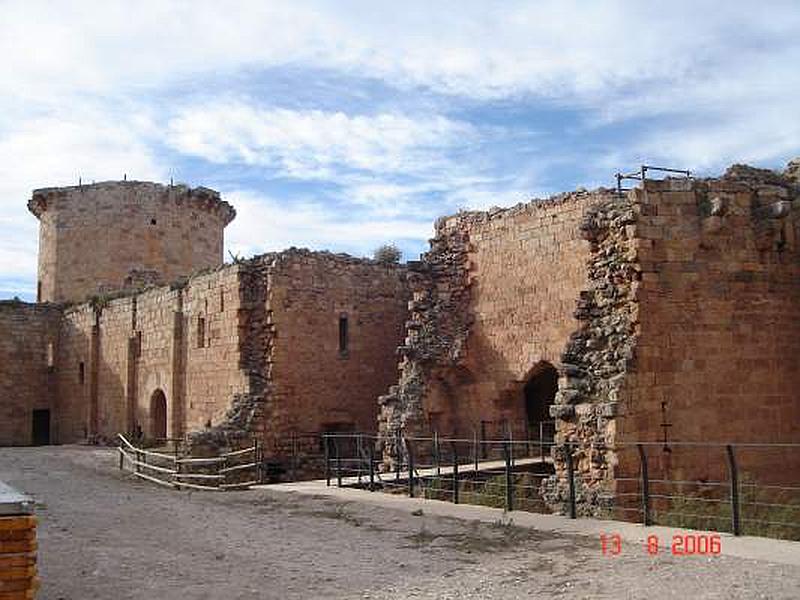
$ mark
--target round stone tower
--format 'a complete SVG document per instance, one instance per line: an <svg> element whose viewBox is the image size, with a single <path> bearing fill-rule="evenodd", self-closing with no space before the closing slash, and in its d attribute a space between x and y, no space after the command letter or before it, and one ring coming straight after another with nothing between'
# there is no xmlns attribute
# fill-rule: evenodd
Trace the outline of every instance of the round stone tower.
<svg viewBox="0 0 800 600"><path fill-rule="evenodd" d="M223 229L235 216L235 210L212 189L132 181L111 181L77 186L34 190L27 207L40 220L37 300L41 302L79 302L93 295L136 286L145 283L166 283L200 269L218 266L223 262Z"/></svg>

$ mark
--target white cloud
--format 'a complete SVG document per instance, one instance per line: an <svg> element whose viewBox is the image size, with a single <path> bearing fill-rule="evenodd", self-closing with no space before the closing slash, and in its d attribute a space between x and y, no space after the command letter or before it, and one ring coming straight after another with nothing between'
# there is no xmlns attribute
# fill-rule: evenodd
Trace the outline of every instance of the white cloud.
<svg viewBox="0 0 800 600"><path fill-rule="evenodd" d="M440 116L430 115L415 119L401 114L354 115L316 110L299 111L282 108L262 108L240 101L225 101L185 108L169 122L168 143L178 151L218 163L239 162L270 167L282 175L302 179L331 178L335 169L343 169L385 173L413 173L442 167L445 162L442 150L454 145L465 146L476 134L472 126Z"/></svg>
<svg viewBox="0 0 800 600"><path fill-rule="evenodd" d="M426 239L433 234L433 222L429 220L417 220L399 216L391 218L376 218L372 215L338 211L329 205L311 201L289 203L262 195L250 190L233 190L225 192L225 198L237 208L237 216L226 230L226 245L232 253L247 256L269 251L281 250L292 246L316 249L329 249L340 250L346 246L350 252L367 256L382 243L418 239Z"/></svg>
<svg viewBox="0 0 800 600"><path fill-rule="evenodd" d="M769 10L756 10L746 2L675 1L656 14L651 6L637 2L612 1L548 0L536 2L406 2L402 3L246 1L222 7L218 2L167 3L143 0L133 9L125 2L91 2L57 5L28 0L4 3L4 18L0 27L0 51L7 59L0 63L0 79L13 94L58 89L108 93L126 89L159 86L168 81L228 70L303 65L381 78L393 85L419 85L450 93L483 98L525 94L572 98L581 102L595 102L613 93L629 91L632 84L716 77L728 80L736 75L738 67L757 59L764 46L796 45L800 14L794 1L771 2Z"/></svg>
<svg viewBox="0 0 800 600"><path fill-rule="evenodd" d="M0 280L10 280L28 282L26 288L15 290L33 292L38 240L38 221L26 208L33 188L77 184L79 176L85 181L121 178L126 172L130 178L163 179L166 172L155 163L140 131L146 118L132 119L135 125L108 118L105 113L86 110L82 113L57 114L25 120L15 126L7 125L0 141L0 162L3 166L4 177L0 181Z"/></svg>

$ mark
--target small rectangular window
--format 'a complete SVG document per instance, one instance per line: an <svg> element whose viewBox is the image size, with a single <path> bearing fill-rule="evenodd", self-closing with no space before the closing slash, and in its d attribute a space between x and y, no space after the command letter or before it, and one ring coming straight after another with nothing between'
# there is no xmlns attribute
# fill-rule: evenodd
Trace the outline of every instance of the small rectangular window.
<svg viewBox="0 0 800 600"><path fill-rule="evenodd" d="M348 351L349 338L348 325L348 317L345 315L341 315L339 318L339 352L342 354L346 354Z"/></svg>
<svg viewBox="0 0 800 600"><path fill-rule="evenodd" d="M46 353L47 366L50 370L54 368L54 347L53 342L47 342Z"/></svg>
<svg viewBox="0 0 800 600"><path fill-rule="evenodd" d="M78 375L79 382L82 386L85 382L85 367L84 362L80 362L79 364Z"/></svg>
<svg viewBox="0 0 800 600"><path fill-rule="evenodd" d="M42 282L38 280L37 285L37 302L41 302L42 294Z"/></svg>
<svg viewBox="0 0 800 600"><path fill-rule="evenodd" d="M225 308L225 305L224 290L220 290L219 299L220 312L224 312Z"/></svg>
<svg viewBox="0 0 800 600"><path fill-rule="evenodd" d="M197 347L201 348L205 347L205 319L202 317L198 317L197 328Z"/></svg>

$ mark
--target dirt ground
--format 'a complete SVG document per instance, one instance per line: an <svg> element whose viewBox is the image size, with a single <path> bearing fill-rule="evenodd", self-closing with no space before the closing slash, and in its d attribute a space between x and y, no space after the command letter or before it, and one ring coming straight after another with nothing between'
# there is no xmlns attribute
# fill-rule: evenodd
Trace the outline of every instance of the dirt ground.
<svg viewBox="0 0 800 600"><path fill-rule="evenodd" d="M41 600L207 599L313 599L320 598L399 599L485 599L573 598L610 599L699 598L800 599L800 568L721 556L712 558L649 556L641 549L627 549L617 557L602 556L598 540L533 532L498 522L493 525L292 494L264 491L219 493L177 492L133 479L117 471L115 454L109 449L76 447L0 448L0 479L34 496L39 503Z"/></svg>

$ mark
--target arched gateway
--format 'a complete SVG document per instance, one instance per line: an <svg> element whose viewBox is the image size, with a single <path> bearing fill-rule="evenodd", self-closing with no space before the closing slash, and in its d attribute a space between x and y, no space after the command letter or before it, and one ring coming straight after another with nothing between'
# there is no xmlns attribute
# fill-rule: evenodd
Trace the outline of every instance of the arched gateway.
<svg viewBox="0 0 800 600"><path fill-rule="evenodd" d="M534 367L523 389L527 427L531 437L537 438L541 435L545 439L553 438L554 430L553 423L549 413L549 408L553 404L558 387L558 372L552 364L545 362L541 362Z"/></svg>

